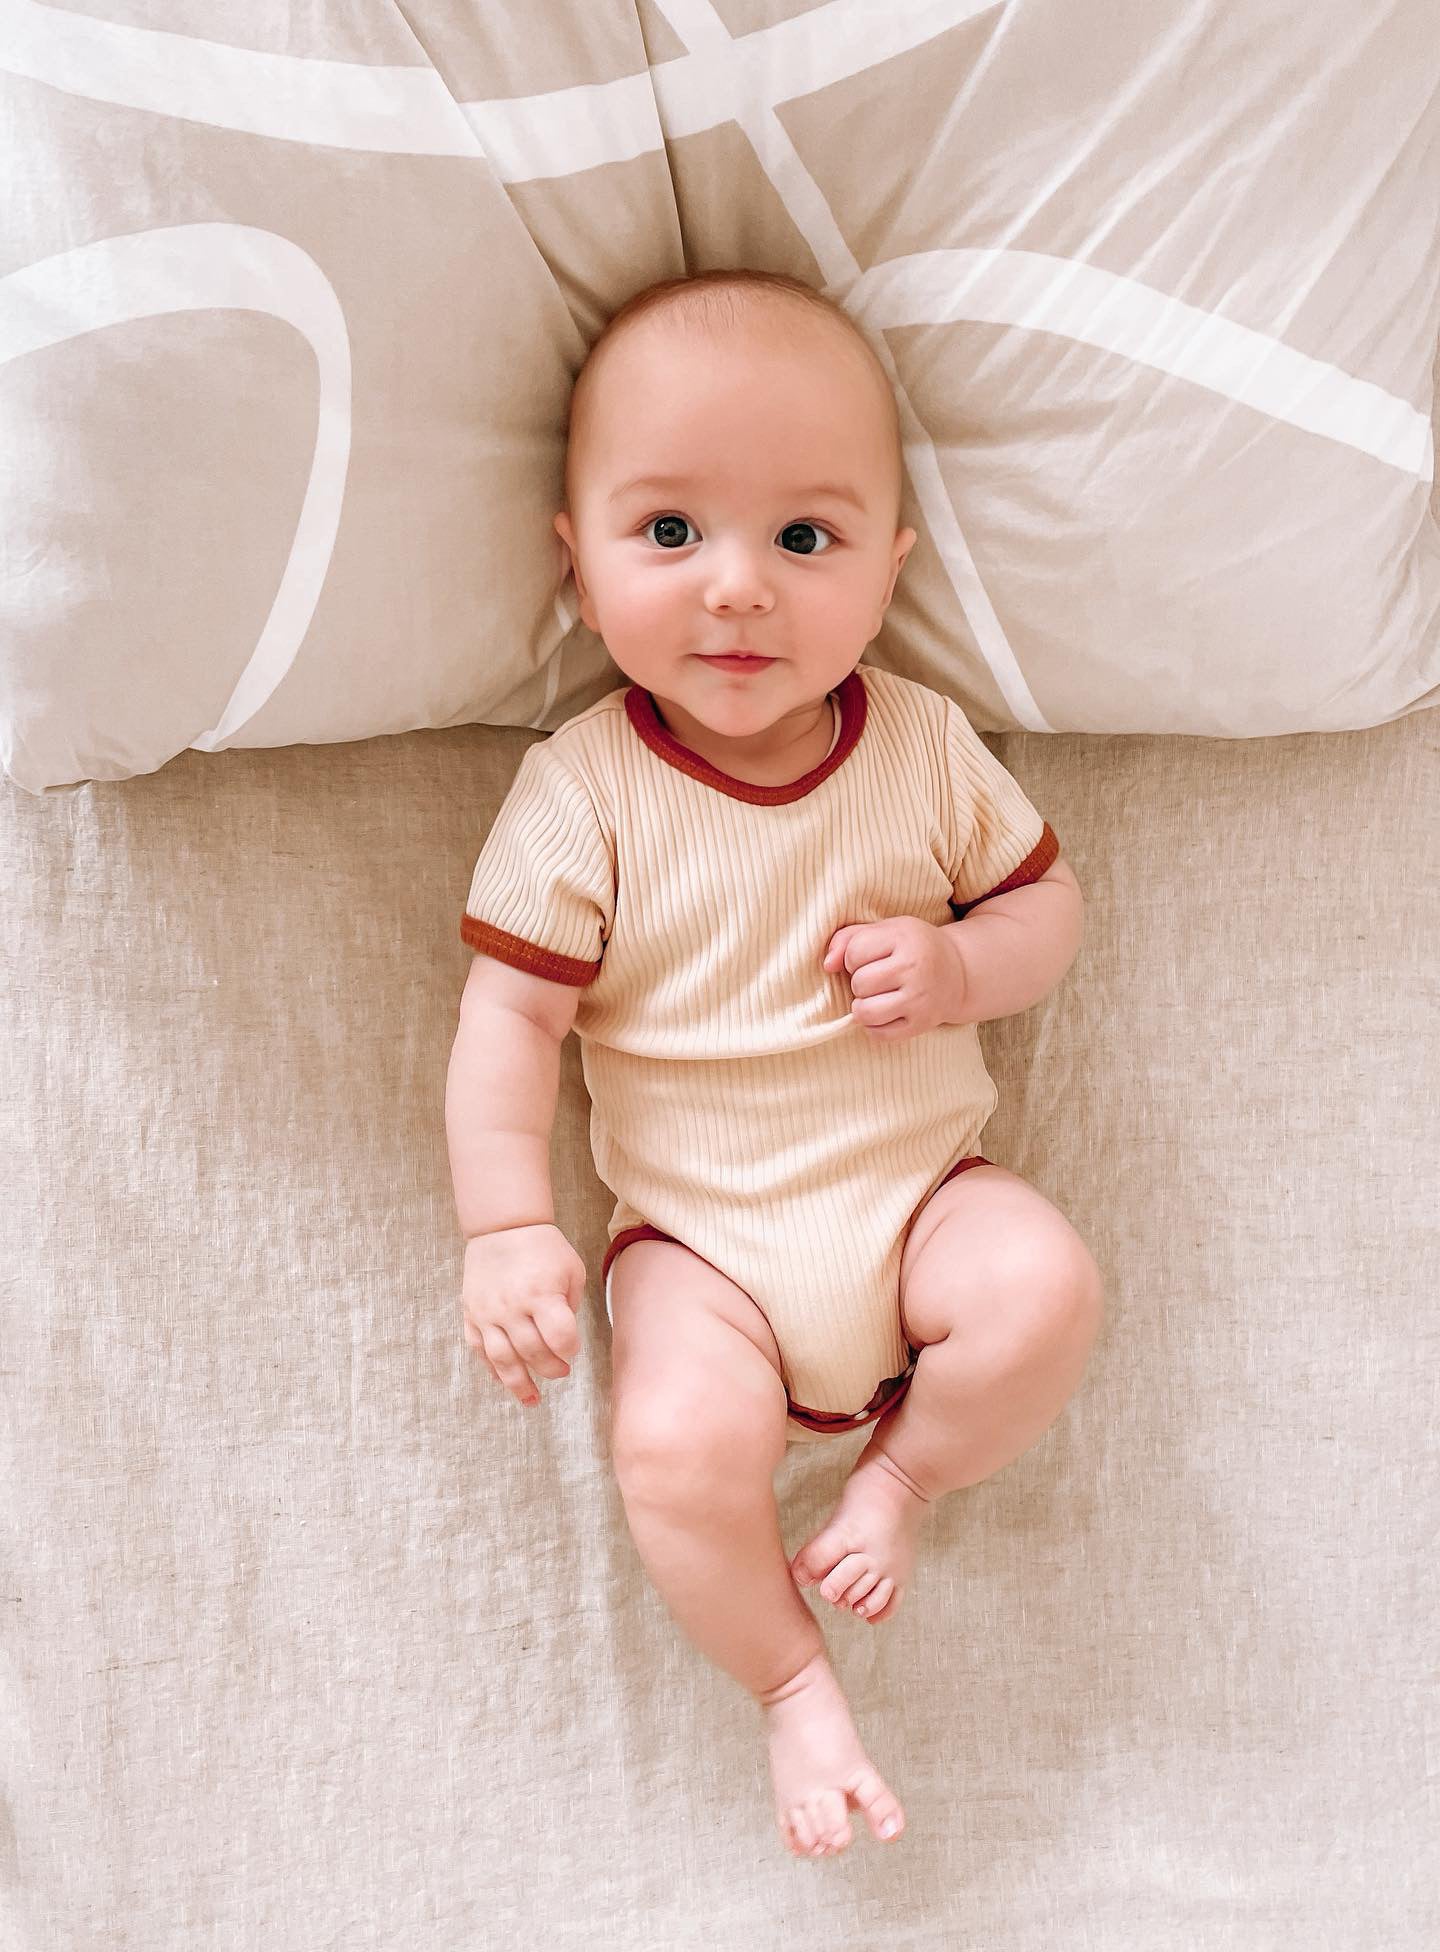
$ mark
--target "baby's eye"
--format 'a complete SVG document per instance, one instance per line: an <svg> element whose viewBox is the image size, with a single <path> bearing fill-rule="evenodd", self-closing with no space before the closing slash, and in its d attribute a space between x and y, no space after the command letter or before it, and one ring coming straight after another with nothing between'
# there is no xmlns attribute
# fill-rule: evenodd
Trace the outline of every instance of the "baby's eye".
<svg viewBox="0 0 1440 1952"><path fill-rule="evenodd" d="M663 549L684 546L686 538L684 532L692 527L687 518L677 514L666 514L648 519L643 531L648 537L653 529L660 528L665 533L654 538ZM783 536L799 535L801 539L794 553L807 554L817 553L815 537L822 536L827 540L818 553L826 553L834 538L832 533L819 524L805 520L787 524L779 533Z"/></svg>
<svg viewBox="0 0 1440 1952"><path fill-rule="evenodd" d="M649 519L645 525L644 532L648 537L652 529L659 527L668 533L659 538L661 547L668 548L684 545L685 538L683 531L690 526L686 518L676 514L666 514ZM682 532L678 537L674 533L677 528Z"/></svg>
<svg viewBox="0 0 1440 1952"><path fill-rule="evenodd" d="M826 554L830 542L834 540L831 533L820 525L806 520L789 523L781 532L782 537L799 533L802 538L797 553L806 554L816 553L813 540L807 541L803 537L823 536L827 538L826 546L818 552Z"/></svg>

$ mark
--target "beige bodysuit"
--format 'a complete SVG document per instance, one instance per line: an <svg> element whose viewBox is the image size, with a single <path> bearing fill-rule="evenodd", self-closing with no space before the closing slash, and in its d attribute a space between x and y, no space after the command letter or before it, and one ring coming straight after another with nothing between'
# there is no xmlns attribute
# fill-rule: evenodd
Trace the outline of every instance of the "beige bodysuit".
<svg viewBox="0 0 1440 1952"><path fill-rule="evenodd" d="M941 1026L898 1043L873 1040L854 1019L848 975L821 967L831 937L842 925L910 914L940 926L985 897L1041 878L1060 853L1057 838L951 699L915 681L859 664L836 690L839 730L825 759L795 782L772 788L738 780L679 742L660 720L649 692L633 684L615 689L528 749L476 862L460 934L472 948L583 991L574 1017L590 1104L595 1171L616 1197L602 1276L633 1239L675 1238L734 1280L766 1315L780 1350L789 1404L787 1442L808 1442L883 1414L901 1394L916 1360L900 1329L897 1276L906 1232L920 1206L975 1150L997 1098L973 1026Z"/></svg>

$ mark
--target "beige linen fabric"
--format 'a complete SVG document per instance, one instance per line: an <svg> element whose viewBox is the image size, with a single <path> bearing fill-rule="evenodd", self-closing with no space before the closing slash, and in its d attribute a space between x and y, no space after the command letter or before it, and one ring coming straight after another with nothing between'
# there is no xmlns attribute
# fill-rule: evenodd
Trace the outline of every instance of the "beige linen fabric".
<svg viewBox="0 0 1440 1952"><path fill-rule="evenodd" d="M167 0L6 0L0 22L0 454L0 765L26 789L149 772L181 751L331 742L474 721L551 730L615 686L615 666L583 622L550 517L559 506L569 386L604 319L641 286L691 270L738 263L797 274L839 299L872 342L899 400L907 468L901 522L917 531L873 660L958 698L980 728L1254 736L1377 725L1440 696L1440 574L1431 419L1440 328L1440 48L1433 0L1310 0L1306 6L951 0L736 0L355 6Z"/></svg>
<svg viewBox="0 0 1440 1952"><path fill-rule="evenodd" d="M188 756L154 777L47 797L2 792L0 1123L0 1940L9 1952L432 1952L477 1946L799 1952L800 1947L1142 1952L1170 1944L1261 1952L1432 1952L1439 1935L1436 1450L1440 757L1433 714L1358 733L1251 741L1007 737L994 749L1060 833L1088 898L1083 952L1050 999L980 1034L1001 1097L985 1149L1051 1198L1086 1236L1107 1278L1108 1318L1084 1385L1050 1434L1014 1465L930 1515L914 1583L895 1622L871 1629L814 1604L865 1741L907 1805L904 1845L797 1864L778 1847L757 1711L679 1637L639 1566L608 1465L608 1339L597 1278L612 1202L590 1169L578 1040L566 1042L553 1158L557 1214L590 1270L576 1370L527 1414L484 1373L459 1332L460 1259L443 1142L443 1076L468 957L454 926L478 847L534 735L476 727L314 749ZM788 1550L822 1522L864 1437L789 1451L776 1477Z"/></svg>
<svg viewBox="0 0 1440 1952"><path fill-rule="evenodd" d="M847 974L822 968L827 943L841 926L909 914L940 927L994 894L1041 879L1059 855L1058 838L951 700L918 683L858 664L838 687L842 731L826 759L781 786L733 778L673 735L644 687L622 686L528 751L477 857L460 929L471 948L580 991L574 1019L592 1111L590 1141L597 1176L617 1194L601 1276L638 1229L657 1228L721 1270L755 1301L775 1334L789 1405L787 1442L825 1441L839 1418L858 1425L886 1413L916 1355L903 1334L898 1298L900 1260L914 1216L958 1161L973 1156L997 1098L973 1024L945 1024L898 1043L874 1039L857 1023Z"/></svg>

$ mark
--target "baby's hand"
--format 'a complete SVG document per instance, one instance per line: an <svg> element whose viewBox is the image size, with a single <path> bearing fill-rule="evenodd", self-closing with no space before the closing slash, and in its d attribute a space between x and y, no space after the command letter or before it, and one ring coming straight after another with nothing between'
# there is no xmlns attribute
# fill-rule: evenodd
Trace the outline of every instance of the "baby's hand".
<svg viewBox="0 0 1440 1952"><path fill-rule="evenodd" d="M538 1403L538 1389L527 1367L551 1379L566 1376L581 1344L576 1315L585 1291L585 1264L556 1225L539 1222L475 1236L466 1243L462 1301L465 1341L481 1352L494 1377L526 1406Z"/></svg>
<svg viewBox="0 0 1440 1952"><path fill-rule="evenodd" d="M829 972L846 971L855 1000L851 1016L872 1038L897 1043L951 1021L964 975L959 959L937 927L914 916L897 916L872 922L844 925L832 935L821 966Z"/></svg>

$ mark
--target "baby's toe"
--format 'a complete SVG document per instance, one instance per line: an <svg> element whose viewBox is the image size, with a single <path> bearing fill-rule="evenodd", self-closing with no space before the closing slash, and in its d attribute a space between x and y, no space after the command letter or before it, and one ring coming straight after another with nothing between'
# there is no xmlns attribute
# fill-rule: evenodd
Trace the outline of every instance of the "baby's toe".
<svg viewBox="0 0 1440 1952"><path fill-rule="evenodd" d="M843 1604L849 1588L863 1576L873 1570L868 1558L856 1553L848 1553L836 1564L820 1585L819 1591L824 1598L835 1604Z"/></svg>
<svg viewBox="0 0 1440 1952"><path fill-rule="evenodd" d="M821 1841L832 1851L840 1851L847 1847L853 1839L853 1832L848 1819L848 1804L844 1793L838 1789L826 1792L818 1801L818 1828Z"/></svg>
<svg viewBox="0 0 1440 1952"><path fill-rule="evenodd" d="M819 1839L807 1807L803 1805L794 1805L787 1810L785 1820L787 1842L795 1854L804 1857L814 1854Z"/></svg>
<svg viewBox="0 0 1440 1952"><path fill-rule="evenodd" d="M901 1804L876 1773L870 1772L866 1779L856 1785L855 1796L877 1841L893 1842L903 1831L905 1819Z"/></svg>
<svg viewBox="0 0 1440 1952"><path fill-rule="evenodd" d="M889 1602L896 1591L893 1581L887 1577L880 1580L866 1598L854 1608L858 1616L875 1623L890 1612Z"/></svg>
<svg viewBox="0 0 1440 1952"><path fill-rule="evenodd" d="M854 1581L842 1597L842 1603L849 1606L852 1610L859 1610L862 1604L874 1591L881 1580L882 1576L878 1570L871 1568Z"/></svg>

